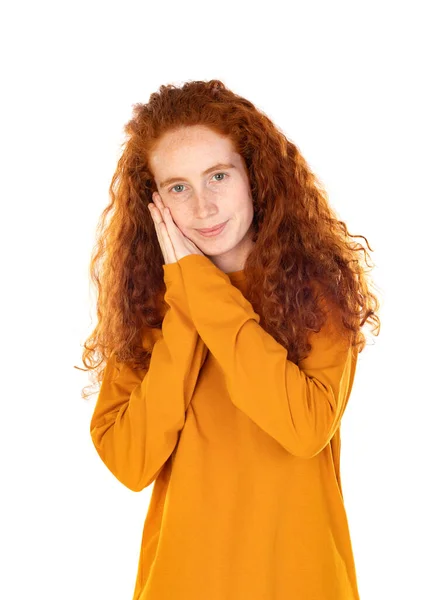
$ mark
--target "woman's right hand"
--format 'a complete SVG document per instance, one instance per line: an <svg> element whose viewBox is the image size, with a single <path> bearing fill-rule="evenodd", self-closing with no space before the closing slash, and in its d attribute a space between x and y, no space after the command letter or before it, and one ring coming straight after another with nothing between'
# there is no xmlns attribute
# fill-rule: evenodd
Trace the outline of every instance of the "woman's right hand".
<svg viewBox="0 0 442 600"><path fill-rule="evenodd" d="M170 239L164 217L157 204L153 201L148 204L149 209L154 223L157 236L164 260L166 264L177 262L174 247Z"/></svg>

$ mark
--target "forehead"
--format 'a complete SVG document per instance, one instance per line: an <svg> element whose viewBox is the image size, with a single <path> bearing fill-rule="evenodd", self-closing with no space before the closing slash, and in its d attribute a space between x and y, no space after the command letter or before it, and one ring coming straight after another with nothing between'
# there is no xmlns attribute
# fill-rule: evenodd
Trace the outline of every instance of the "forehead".
<svg viewBox="0 0 442 600"><path fill-rule="evenodd" d="M196 151L199 149L206 151L210 150L214 151L219 150L230 153L234 151L233 143L228 136L221 135L207 127L197 126L193 126L167 132L160 137L156 142L151 152L152 157L167 153L168 155L187 151L191 150Z"/></svg>
<svg viewBox="0 0 442 600"><path fill-rule="evenodd" d="M156 177L167 178L175 176L181 176L187 171L198 171L198 174L218 163L231 164L240 167L241 158L236 152L232 142L228 137L219 134L205 127L187 127L178 130L165 133L156 143L149 155L149 164ZM178 167L180 172L175 172Z"/></svg>

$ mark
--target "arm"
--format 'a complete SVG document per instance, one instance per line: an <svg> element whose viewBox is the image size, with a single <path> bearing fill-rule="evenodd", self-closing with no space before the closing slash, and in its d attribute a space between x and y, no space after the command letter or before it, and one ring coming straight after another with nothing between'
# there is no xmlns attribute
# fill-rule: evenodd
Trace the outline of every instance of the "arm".
<svg viewBox="0 0 442 600"><path fill-rule="evenodd" d="M179 433L185 423L185 412L191 400L201 367L206 357L207 350L190 319L179 266L175 263L163 265L166 288L164 299L169 307L165 314L161 330L148 330L148 336L153 347L151 359L148 369L138 371L123 363L116 363L114 353L109 358L90 425L90 431L93 443L101 459L118 480L133 491L140 491L154 481L176 446Z"/></svg>
<svg viewBox="0 0 442 600"><path fill-rule="evenodd" d="M311 336L312 350L309 356L298 365L287 359L287 350L259 325L260 317L239 289L232 285L227 275L213 264L208 257L197 255L187 255L179 260L192 319L202 339L223 370L231 400L235 406L246 414L263 430L271 436L293 455L307 458L315 456L326 446L336 432L347 404L354 379L358 349L352 348L340 336L334 320L330 318L320 332Z"/></svg>

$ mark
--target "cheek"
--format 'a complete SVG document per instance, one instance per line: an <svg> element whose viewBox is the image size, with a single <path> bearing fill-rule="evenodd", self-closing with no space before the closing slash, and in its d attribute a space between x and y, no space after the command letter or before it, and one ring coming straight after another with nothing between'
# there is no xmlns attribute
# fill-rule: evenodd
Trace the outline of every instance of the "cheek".
<svg viewBox="0 0 442 600"><path fill-rule="evenodd" d="M241 199L241 214L243 219L248 220L253 217L254 209L252 199L247 195Z"/></svg>
<svg viewBox="0 0 442 600"><path fill-rule="evenodd" d="M190 221L186 216L185 214L180 213L180 211L175 209L171 208L171 214L174 222L177 227L182 231L188 229L188 223L190 223Z"/></svg>

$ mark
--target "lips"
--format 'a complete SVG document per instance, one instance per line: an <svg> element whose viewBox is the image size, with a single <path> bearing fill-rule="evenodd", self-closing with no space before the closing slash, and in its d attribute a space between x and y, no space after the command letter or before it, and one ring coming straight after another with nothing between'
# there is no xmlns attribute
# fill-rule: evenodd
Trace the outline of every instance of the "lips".
<svg viewBox="0 0 442 600"><path fill-rule="evenodd" d="M198 229L196 230L202 233L209 233L219 230L217 229L221 229L226 222L225 222L211 228L205 229Z"/></svg>

